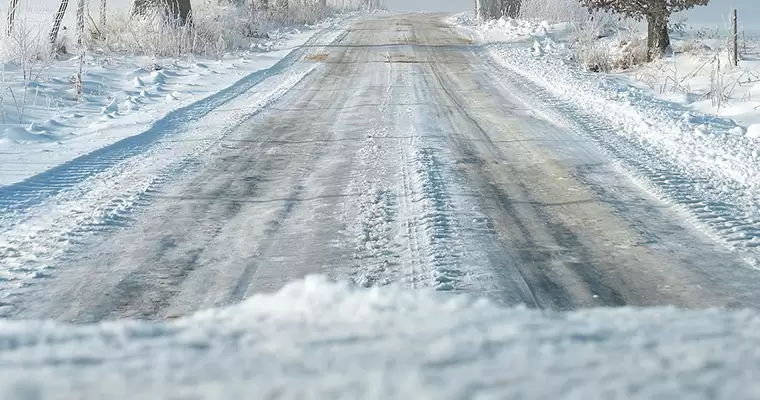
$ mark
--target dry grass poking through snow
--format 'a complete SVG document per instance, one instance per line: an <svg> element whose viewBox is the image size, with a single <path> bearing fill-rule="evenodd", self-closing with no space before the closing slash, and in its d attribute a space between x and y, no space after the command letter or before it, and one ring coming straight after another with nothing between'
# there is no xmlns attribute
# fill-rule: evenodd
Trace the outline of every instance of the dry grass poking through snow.
<svg viewBox="0 0 760 400"><path fill-rule="evenodd" d="M649 89L664 97L692 107L702 112L738 118L747 125L760 122L760 78L760 35L741 33L739 43L740 63L737 68L733 64L730 38L725 27L691 28L687 20L674 18L671 24L672 52L653 62L647 62L646 25L605 13L589 13L575 0L524 0L519 21L507 21L503 28L509 30L516 26L525 33L521 39L535 40L534 53L555 52L579 64L589 71L622 74L632 79L633 83ZM538 27L530 28L522 25Z"/></svg>
<svg viewBox="0 0 760 400"><path fill-rule="evenodd" d="M760 109L760 37L756 37L743 35L740 45L740 59L738 67L734 65L729 37L722 35L704 36L703 30L675 35L673 39L673 53L642 67L627 73L635 81L671 100L690 105L705 113L716 113L720 115L748 119L746 123L760 123L760 118L754 118L749 114L757 114Z"/></svg>

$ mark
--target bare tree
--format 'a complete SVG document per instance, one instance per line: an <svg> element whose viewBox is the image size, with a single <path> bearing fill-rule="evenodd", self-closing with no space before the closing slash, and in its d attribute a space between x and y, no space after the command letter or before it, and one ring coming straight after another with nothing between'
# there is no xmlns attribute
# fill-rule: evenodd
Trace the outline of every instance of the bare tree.
<svg viewBox="0 0 760 400"><path fill-rule="evenodd" d="M49 35L49 40L51 45L55 45L58 35L63 17L64 17L68 4L69 0L61 0L58 10L54 17L54 21L53 26Z"/></svg>
<svg viewBox="0 0 760 400"><path fill-rule="evenodd" d="M144 15L150 10L160 10L164 15L166 22L183 26L192 23L192 10L190 0L134 0L132 7L132 15Z"/></svg>
<svg viewBox="0 0 760 400"><path fill-rule="evenodd" d="M521 0L476 0L476 11L478 16L481 20L496 19L505 16L515 18L519 15Z"/></svg>
<svg viewBox="0 0 760 400"><path fill-rule="evenodd" d="M100 23L101 27L105 27L106 26L107 18L107 0L101 0L100 11Z"/></svg>
<svg viewBox="0 0 760 400"><path fill-rule="evenodd" d="M15 20L15 16L17 12L19 0L10 0L7 18L6 34L9 35L12 33L13 27Z"/></svg>
<svg viewBox="0 0 760 400"><path fill-rule="evenodd" d="M516 18L519 16L522 0L501 0L501 14L512 18Z"/></svg>
<svg viewBox="0 0 760 400"><path fill-rule="evenodd" d="M670 39L668 29L668 19L672 13L689 9L699 5L706 5L710 0L580 0L590 11L603 10L621 14L636 20L647 19L648 31L648 37L647 41L650 61L654 55L660 54L670 47Z"/></svg>
<svg viewBox="0 0 760 400"><path fill-rule="evenodd" d="M86 53L85 22L86 0L78 0L76 15L77 37L78 59L78 68L75 80L75 88L78 99L82 99L83 93L83 81L82 79Z"/></svg>

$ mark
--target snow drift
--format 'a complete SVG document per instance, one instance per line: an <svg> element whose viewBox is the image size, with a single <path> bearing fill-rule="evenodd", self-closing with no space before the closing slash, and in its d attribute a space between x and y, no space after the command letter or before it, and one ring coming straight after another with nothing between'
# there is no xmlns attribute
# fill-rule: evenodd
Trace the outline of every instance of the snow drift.
<svg viewBox="0 0 760 400"><path fill-rule="evenodd" d="M321 398L340 399L397 398L513 398L554 399L750 398L760 390L760 383L754 378L760 371L760 314L754 311L683 311L669 308L651 309L600 309L566 313L500 308L483 300L428 291L406 291L392 287L361 289L315 277L290 284L276 294L255 296L245 303L163 323L129 321L73 326L43 321L5 321L0 324L0 391L13 399L76 398L196 398Z"/></svg>

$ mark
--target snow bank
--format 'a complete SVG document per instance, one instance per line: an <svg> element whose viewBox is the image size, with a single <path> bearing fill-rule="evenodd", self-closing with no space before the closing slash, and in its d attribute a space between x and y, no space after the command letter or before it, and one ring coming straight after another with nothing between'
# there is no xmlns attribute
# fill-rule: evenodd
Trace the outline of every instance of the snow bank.
<svg viewBox="0 0 760 400"><path fill-rule="evenodd" d="M521 21L474 26L466 17L459 16L450 21L484 45L482 54L486 62L495 61L501 71L502 85L542 116L593 140L641 184L657 196L678 206L707 233L734 247L753 253L760 245L760 148L752 133L731 119L701 112L686 105L657 97L652 91L631 85L622 75L587 72L572 61L556 38L561 38L561 26ZM760 266L760 258L755 254L750 257L750 263ZM507 35L508 40L490 40L499 33ZM535 33L542 26L548 30ZM534 29L523 28L532 24Z"/></svg>
<svg viewBox="0 0 760 400"><path fill-rule="evenodd" d="M760 372L760 315L753 311L681 311L674 309L601 309L561 314L523 309L506 309L464 296L448 296L432 291L404 291L394 288L358 289L312 277L289 285L276 294L257 296L237 306L205 312L168 323L110 322L94 325L72 326L42 321L6 321L0 324L0 391L15 399L77 398L108 399L209 398L323 398L328 399L403 398L516 398L551 399L752 398L760 389L760 382L753 378Z"/></svg>

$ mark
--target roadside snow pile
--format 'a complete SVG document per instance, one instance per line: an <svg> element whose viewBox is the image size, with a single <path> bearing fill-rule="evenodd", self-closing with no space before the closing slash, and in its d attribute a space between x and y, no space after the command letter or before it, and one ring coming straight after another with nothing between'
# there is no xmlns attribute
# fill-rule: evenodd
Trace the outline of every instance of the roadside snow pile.
<svg viewBox="0 0 760 400"><path fill-rule="evenodd" d="M77 59L58 61L37 72L39 76L32 80L25 79L23 69L7 62L1 79L6 95L0 97L0 185L12 184L83 155L141 133L166 114L210 96L256 72L270 68L319 31L289 28L269 32L271 45L279 50L266 53L256 52L244 52L229 54L220 60L184 60L97 54L89 56L82 100L77 99L70 78L77 69ZM328 27L338 21L331 20L320 27Z"/></svg>
<svg viewBox="0 0 760 400"><path fill-rule="evenodd" d="M590 138L621 162L623 167L655 194L678 205L710 234L740 248L760 248L760 143L756 138L756 127L745 128L730 118L705 113L688 105L661 98L651 90L632 84L624 74L603 74L586 71L557 44L562 33L554 34L551 28L546 36L531 35L520 41L487 44L483 52L486 63L493 59L501 68L503 84L510 85L510 92L521 98L530 108L557 123ZM530 22L514 22L495 27L459 25L460 29L482 43L487 43L492 30L512 32L514 24L521 25ZM760 111L754 111L748 119L759 117ZM752 263L759 266L758 257L753 257ZM461 17L452 22L461 24Z"/></svg>
<svg viewBox="0 0 760 400"><path fill-rule="evenodd" d="M756 311L684 311L673 309L600 309L566 313L500 308L487 302L462 296L449 297L432 291L405 291L390 287L362 289L313 277L288 285L276 294L257 296L240 305L209 311L168 323L126 321L74 326L45 321L3 321L0 325L0 390L10 399L76 398L80 399L239 398L319 398L342 399L383 398L513 398L550 399L753 398L760 389L756 376L760 373L760 316Z"/></svg>
<svg viewBox="0 0 760 400"><path fill-rule="evenodd" d="M230 21L213 18L230 7L208 5L212 10L193 8L194 35L159 29L151 23L122 16L109 15L109 35L93 37L92 49L86 53L81 95L77 94L75 77L79 68L79 57L67 53L49 54L47 35L43 35L42 44L23 41L40 39L40 29L28 26L30 15L22 13L13 35L0 41L0 165L0 187L16 183L143 132L166 115L238 84L257 73L274 67L308 41L328 31L335 32L348 19L361 13L347 9L318 10L310 8L311 18L322 21L313 25L295 17L300 11L293 8L294 15L270 15L266 18L247 14L247 9L234 11L241 14L233 27ZM245 36L245 43L226 43L224 35L214 42L214 48L204 51L174 43L177 34L199 46L213 34ZM256 21L256 26L247 26L251 32L208 32L208 28L222 26L233 31L249 20ZM46 1L44 6L57 8L59 3Z"/></svg>
<svg viewBox="0 0 760 400"><path fill-rule="evenodd" d="M505 17L497 20L490 20L480 24L471 13L462 13L452 16L449 20L450 23L468 29L468 31L476 36L479 42L484 43L522 42L535 38L546 38L550 33L555 35L565 31L566 24L552 24L547 21L543 21L537 22L513 19Z"/></svg>

